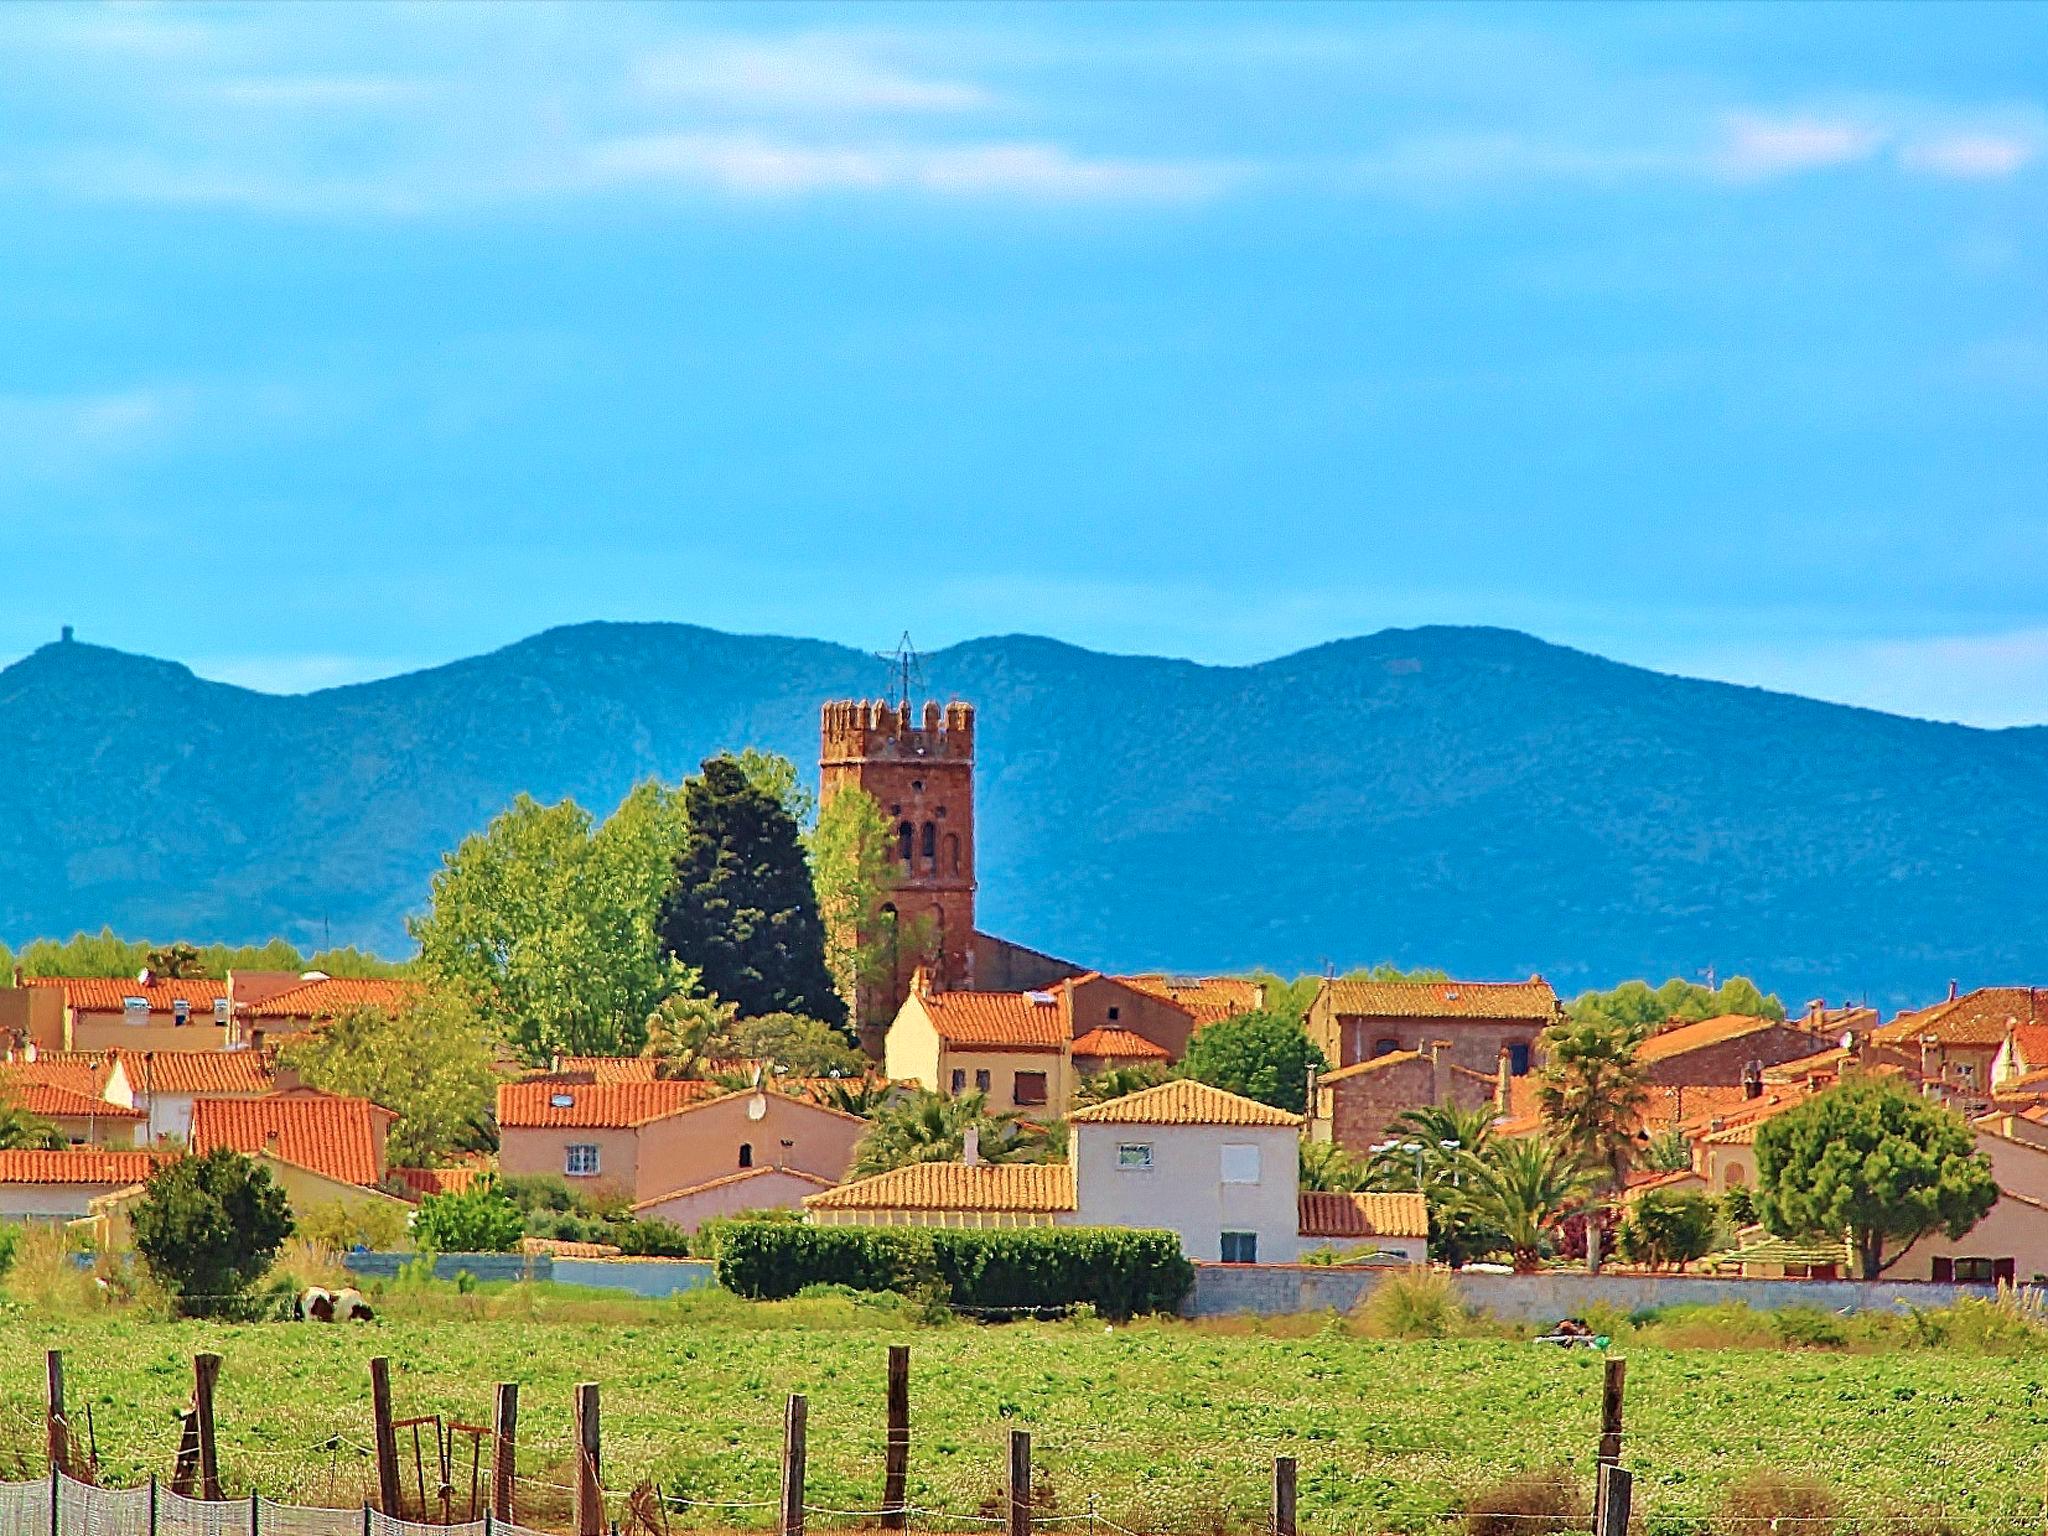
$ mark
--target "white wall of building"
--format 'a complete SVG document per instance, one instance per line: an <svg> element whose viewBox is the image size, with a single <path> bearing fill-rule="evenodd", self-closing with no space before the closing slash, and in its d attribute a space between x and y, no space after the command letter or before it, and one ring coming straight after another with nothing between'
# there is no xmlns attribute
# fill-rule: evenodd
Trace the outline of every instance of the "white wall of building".
<svg viewBox="0 0 2048 1536"><path fill-rule="evenodd" d="M1298 1130L1293 1127L1247 1127L1075 1123L1071 1129L1071 1153L1077 1188L1075 1224L1167 1228L1179 1233L1186 1256L1199 1262L1223 1259L1224 1233L1251 1234L1258 1263L1292 1263L1300 1254L1298 1199ZM1137 1148L1149 1148L1149 1166L1142 1166Z"/></svg>

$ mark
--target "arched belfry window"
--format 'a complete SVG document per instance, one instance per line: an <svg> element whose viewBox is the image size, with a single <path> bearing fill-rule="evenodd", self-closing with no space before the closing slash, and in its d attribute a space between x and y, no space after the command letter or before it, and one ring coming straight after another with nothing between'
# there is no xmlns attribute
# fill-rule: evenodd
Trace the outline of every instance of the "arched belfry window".
<svg viewBox="0 0 2048 1536"><path fill-rule="evenodd" d="M899 856L902 862L908 866L913 861L915 832L912 823L906 821L901 823L898 830Z"/></svg>
<svg viewBox="0 0 2048 1536"><path fill-rule="evenodd" d="M923 824L921 838L921 850L923 858L929 863L936 865L937 851L937 836L935 823L928 821Z"/></svg>

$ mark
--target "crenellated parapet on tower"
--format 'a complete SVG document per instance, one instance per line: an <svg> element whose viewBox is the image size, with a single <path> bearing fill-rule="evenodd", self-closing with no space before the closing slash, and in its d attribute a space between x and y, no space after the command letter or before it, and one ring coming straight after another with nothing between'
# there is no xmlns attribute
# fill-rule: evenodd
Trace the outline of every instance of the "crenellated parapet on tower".
<svg viewBox="0 0 2048 1536"><path fill-rule="evenodd" d="M905 701L842 700L825 703L821 712L821 805L850 785L871 794L890 826L897 881L883 915L894 957L889 980L864 989L854 1001L856 1020L871 1025L893 1019L921 963L939 990L972 988L975 874L973 771L974 709L968 703L927 701L917 710Z"/></svg>

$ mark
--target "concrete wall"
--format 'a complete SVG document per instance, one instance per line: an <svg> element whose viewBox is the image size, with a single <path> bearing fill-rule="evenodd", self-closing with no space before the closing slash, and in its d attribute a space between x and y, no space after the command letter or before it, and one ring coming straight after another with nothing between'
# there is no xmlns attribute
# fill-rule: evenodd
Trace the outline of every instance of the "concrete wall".
<svg viewBox="0 0 2048 1536"><path fill-rule="evenodd" d="M1265 1261L1291 1261L1299 1254L1298 1131L1293 1127L1178 1126L1082 1123L1071 1126L1072 1152L1079 1206L1072 1225L1167 1228L1180 1234L1183 1251L1193 1260L1219 1260L1222 1231L1256 1232L1258 1256ZM1256 1184L1224 1184L1220 1174L1225 1144L1252 1144L1260 1150L1260 1181ZM1120 1167L1119 1147L1125 1143L1149 1143L1153 1148L1152 1167L1143 1171Z"/></svg>
<svg viewBox="0 0 2048 1536"><path fill-rule="evenodd" d="M625 1291L638 1296L658 1298L715 1285L715 1266L708 1260L643 1258L592 1259L555 1259L552 1278L557 1282Z"/></svg>
<svg viewBox="0 0 2048 1536"><path fill-rule="evenodd" d="M483 1282L531 1280L544 1281L555 1278L555 1261L551 1255L526 1255L518 1253L485 1253L481 1254L438 1254L435 1259L434 1274L437 1279L452 1280L460 1273L466 1272ZM342 1256L342 1263L352 1274L365 1278L394 1278L401 1267L417 1258L416 1253L352 1252Z"/></svg>
<svg viewBox="0 0 2048 1536"><path fill-rule="evenodd" d="M1965 1296L1989 1297L1993 1286L1897 1282L1751 1280L1680 1276L1591 1276L1579 1272L1527 1276L1460 1274L1452 1276L1467 1304L1503 1320L1547 1325L1602 1305L1626 1312L1689 1304L1737 1303L1764 1310L1800 1306L1842 1312L1946 1306ZM1284 1265L1198 1265L1190 1312L1197 1317L1248 1313L1270 1315L1328 1310L1349 1311L1388 1275L1400 1270Z"/></svg>

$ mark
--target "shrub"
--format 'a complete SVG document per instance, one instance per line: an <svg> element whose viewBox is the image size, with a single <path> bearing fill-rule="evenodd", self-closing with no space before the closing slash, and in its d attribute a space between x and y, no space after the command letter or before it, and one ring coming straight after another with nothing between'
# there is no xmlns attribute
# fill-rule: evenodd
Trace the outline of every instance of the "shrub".
<svg viewBox="0 0 2048 1536"><path fill-rule="evenodd" d="M135 1249L186 1316L241 1316L247 1311L250 1290L268 1270L293 1225L285 1195L253 1159L226 1148L217 1148L201 1156L184 1156L165 1164L151 1176L132 1216Z"/></svg>
<svg viewBox="0 0 2048 1536"><path fill-rule="evenodd" d="M14 1264L20 1244L21 1226L14 1222L0 1223L0 1277L4 1277Z"/></svg>
<svg viewBox="0 0 2048 1536"><path fill-rule="evenodd" d="M1411 1272L1392 1274L1380 1281L1359 1305L1358 1313L1365 1332L1374 1336L1398 1339L1441 1339L1463 1333L1471 1316L1454 1282L1446 1275L1428 1269Z"/></svg>
<svg viewBox="0 0 2048 1536"><path fill-rule="evenodd" d="M1840 1518L1837 1500L1827 1485L1815 1479L1760 1470L1729 1487L1722 1504L1720 1525L1733 1536L1749 1536L1782 1523L1790 1536L1830 1536Z"/></svg>
<svg viewBox="0 0 2048 1536"><path fill-rule="evenodd" d="M409 1239L411 1210L406 1206L383 1201L344 1202L339 1200L308 1206L306 1210L294 1213L294 1234L337 1253L347 1252L359 1246L375 1251L392 1251L404 1247Z"/></svg>
<svg viewBox="0 0 2048 1536"><path fill-rule="evenodd" d="M690 1252L690 1235L675 1223L658 1219L629 1219L612 1225L609 1240L618 1246L625 1255L687 1258Z"/></svg>
<svg viewBox="0 0 2048 1536"><path fill-rule="evenodd" d="M1619 1232L1619 1252L1626 1261L1656 1268L1671 1265L1682 1267L1704 1256L1712 1248L1717 1218L1715 1203L1706 1195L1695 1191L1680 1193L1658 1190L1640 1197Z"/></svg>
<svg viewBox="0 0 2048 1536"><path fill-rule="evenodd" d="M1539 1536L1543 1533L1573 1531L1583 1527L1590 1515L1590 1504L1569 1468L1561 1465L1523 1473L1474 1491L1465 1502L1463 1514L1466 1536Z"/></svg>
<svg viewBox="0 0 2048 1536"><path fill-rule="evenodd" d="M414 1225L415 1240L421 1248L446 1252L505 1252L516 1247L525 1227L518 1207L496 1187L495 1181L485 1177L462 1191L429 1196L422 1201Z"/></svg>
<svg viewBox="0 0 2048 1536"><path fill-rule="evenodd" d="M920 1296L936 1294L951 1308L993 1312L1063 1309L1087 1302L1105 1317L1122 1319L1141 1313L1176 1310L1192 1285L1193 1273L1174 1233L1113 1228L1039 1228L987 1231L928 1228L818 1227L791 1222L727 1223L714 1234L720 1283L750 1299L783 1299L818 1284Z"/></svg>

